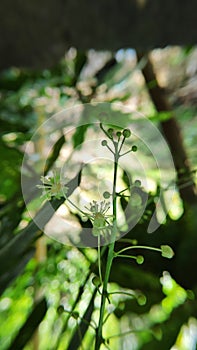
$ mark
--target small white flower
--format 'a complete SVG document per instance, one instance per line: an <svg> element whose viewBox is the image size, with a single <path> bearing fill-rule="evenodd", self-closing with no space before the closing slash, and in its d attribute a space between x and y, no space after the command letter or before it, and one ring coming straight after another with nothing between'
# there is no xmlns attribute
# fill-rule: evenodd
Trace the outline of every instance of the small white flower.
<svg viewBox="0 0 197 350"><path fill-rule="evenodd" d="M91 214L88 213L86 214L88 218L92 221L93 227L93 235L98 236L99 234L103 234L105 236L106 231L109 231L110 226L111 227L108 221L108 218L112 218L114 216L112 215L106 215L106 214L110 207L110 203L105 201L98 202L93 200L90 204L90 208L86 207L90 213Z"/></svg>
<svg viewBox="0 0 197 350"><path fill-rule="evenodd" d="M110 202L107 202L103 200L104 201L98 202L93 200L90 204L90 208L86 207L86 209L87 209L94 215L99 214L97 213L105 215L105 213L109 210L110 206Z"/></svg>
<svg viewBox="0 0 197 350"><path fill-rule="evenodd" d="M66 197L68 189L68 188L65 183L66 182L61 180L60 174L61 173L56 170L53 170L53 176L41 176L41 180L42 184L41 185L37 185L37 187L43 190L42 195L44 197L48 200L51 200L52 197L59 199L63 197Z"/></svg>

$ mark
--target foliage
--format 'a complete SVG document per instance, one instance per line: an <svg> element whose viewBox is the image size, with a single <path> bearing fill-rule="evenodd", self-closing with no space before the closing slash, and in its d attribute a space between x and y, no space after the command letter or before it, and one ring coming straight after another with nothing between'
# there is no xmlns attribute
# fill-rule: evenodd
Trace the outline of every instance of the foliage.
<svg viewBox="0 0 197 350"><path fill-rule="evenodd" d="M139 106L156 123L168 119L170 115L163 113L156 113L147 96L144 88L136 82L135 75L140 73L131 59L117 61L108 55L103 55L103 66L100 71L88 72L89 55L72 51L67 54L66 59L53 69L40 72L25 71L14 68L2 73L0 78L1 94L0 111L1 133L0 150L2 166L1 173L0 214L1 218L0 255L0 291L2 295L0 302L1 315L0 346L2 350L11 349L36 349L36 339L31 337L39 324L39 349L94 349L95 330L100 311L100 279L105 273L105 261L107 261L107 248L100 250L65 246L46 237L46 258L42 261L36 259L37 243L42 235L42 230L53 214L53 210L49 211L46 202L39 211L35 199L41 194L36 187L31 199L32 209L36 216L45 218L41 229L28 215L20 187L20 173L24 152L24 146L41 123L55 112L74 103L82 103L100 101L134 103L136 96L141 96L143 103ZM157 179L153 178L155 184L154 189L148 192L149 198L144 215L135 228L125 236L125 240L116 243L116 252L119 252L114 260L106 286L110 292L110 302L107 308L107 319L104 325L105 346L101 344L101 349L107 348L116 350L132 348L138 350L143 349L170 349L175 343L177 349L195 349L197 324L196 289L196 233L197 222L194 206L179 212L175 220L168 215L164 224L151 236L146 233L149 220L155 209L155 200L157 196ZM73 149L77 149L86 138L90 129L88 125L78 128L69 141L61 134L47 158L44 176L57 164L63 147L71 142ZM178 107L178 116L182 126L188 125L188 132L184 135L193 166L195 166L194 141L192 122L195 112L193 107L182 110ZM81 213L69 208L70 212L83 227L93 227L95 217L89 216L86 222L82 221ZM81 170L68 184L68 198L81 183ZM171 246L175 254L172 260L165 259L153 251L142 250L143 245L160 248L163 256L171 257L172 252L167 246ZM184 344L184 326L194 330L188 346ZM52 206L55 211L62 205L64 199L51 198ZM129 183L125 174L120 174L120 180L125 189ZM134 250L138 265L126 257ZM106 221L96 221L96 230L105 227ZM123 209L128 199L122 195L120 202ZM182 205L177 190L177 198L176 207ZM88 179L95 176L90 170ZM97 261L99 257L101 265L98 269ZM144 163L148 159L144 155ZM127 251L128 245L132 250ZM42 297L37 298L40 292Z"/></svg>

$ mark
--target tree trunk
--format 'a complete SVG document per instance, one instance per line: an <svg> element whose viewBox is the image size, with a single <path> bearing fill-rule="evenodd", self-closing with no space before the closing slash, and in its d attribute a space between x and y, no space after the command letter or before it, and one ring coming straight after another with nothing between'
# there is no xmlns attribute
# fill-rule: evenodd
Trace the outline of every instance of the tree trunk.
<svg viewBox="0 0 197 350"><path fill-rule="evenodd" d="M147 54L147 60L145 65L142 71L147 87L150 86L149 91L150 96L154 104L157 111L160 112L166 111L172 113L172 117L165 121L161 122L161 128L170 148L174 162L177 173L178 184L180 195L184 203L193 204L197 204L197 200L196 187L192 175L189 162L186 151L184 145L181 130L177 121L173 115L172 109L165 97L163 91L159 85L150 59ZM138 60L140 60L144 55L137 52Z"/></svg>

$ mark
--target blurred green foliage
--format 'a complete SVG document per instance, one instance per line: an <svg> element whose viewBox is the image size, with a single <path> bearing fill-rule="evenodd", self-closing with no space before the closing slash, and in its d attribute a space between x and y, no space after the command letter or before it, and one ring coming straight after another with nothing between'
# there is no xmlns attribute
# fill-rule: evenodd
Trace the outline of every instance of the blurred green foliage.
<svg viewBox="0 0 197 350"><path fill-rule="evenodd" d="M20 187L20 171L24 153L24 147L38 126L43 114L48 118L55 112L66 106L68 102L77 103L105 100L109 102L118 101L128 102L137 96L144 98L144 90L136 84L134 77L138 68L131 62L117 61L110 55L103 58L103 65L91 74L84 73L90 59L86 53L70 51L64 60L51 70L36 72L12 68L0 74L0 145L1 165L0 180L1 184L0 195L0 272L1 295L0 306L0 349L5 350L17 349L36 350L79 349L82 343L84 349L93 349L94 335L94 321L98 314L98 300L92 278L98 272L95 263L98 252L94 249L80 249L67 247L46 237L46 257L41 262L35 258L36 242L42 233L30 219L24 220L27 215ZM114 264L111 276L111 290L132 291L138 298L132 298L114 295L112 300L116 310L106 324L106 336L109 340L109 349L122 350L133 349L138 350L169 349L176 343L177 350L195 350L197 341L197 307L195 298L197 289L195 268L196 264L196 245L197 239L195 234L197 225L195 209L191 208L174 222L169 216L165 224L160 226L156 234L147 236L146 231L148 220L155 208L154 200L157 195L157 191L150 194L151 199L146 209L146 216L139 223L134 231L128 234L128 239L136 239L142 244L159 246L167 242L172 246L176 254L171 264L149 252L145 256L144 266L137 266L122 260ZM194 107L186 109L178 109L182 126L188 125L188 132L185 136L187 146L194 166L196 158L194 147L196 135L193 131L192 122ZM167 113L156 113L147 96L141 107L142 112L146 107L150 119L158 124L171 116ZM50 169L58 158L65 141L62 135L47 160L46 172ZM74 148L80 145L84 140L88 131L88 125L77 129L72 138L72 144ZM183 325L193 329L189 345L185 344ZM32 335L39 324L39 348ZM56 210L61 204L57 200L54 204ZM45 208L39 211L45 216ZM76 178L73 187L77 187ZM122 181L127 182L123 175Z"/></svg>

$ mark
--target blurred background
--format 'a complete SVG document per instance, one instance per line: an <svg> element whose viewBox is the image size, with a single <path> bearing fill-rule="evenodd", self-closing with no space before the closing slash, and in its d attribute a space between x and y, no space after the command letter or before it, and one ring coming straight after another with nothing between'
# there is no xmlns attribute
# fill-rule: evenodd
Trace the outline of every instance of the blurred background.
<svg viewBox="0 0 197 350"><path fill-rule="evenodd" d="M61 164L61 160L69 162L70 157L94 132L91 125L81 126L65 137L63 129L53 133L42 125L56 113L69 108L102 102L108 103L113 108L118 102L120 115L126 119L125 126L132 128L132 111L143 115L158 128L168 144L174 162L175 176L169 183L168 178L171 169L166 165L166 188L162 188L163 205L156 209L157 198L161 193L161 185L157 169L148 152L139 151L139 156L147 170L147 184L142 188L148 199L144 213L135 228L124 237L137 240L140 245L157 246L169 243L176 255L169 261L152 252L143 253L145 260L143 265L138 266L135 262L119 259L114 261L110 278L111 291L132 291L134 298L116 294L112 296L113 311L105 325L105 336L108 342L102 349L125 350L193 350L197 349L197 274L196 270L197 260L197 193L196 188L197 150L197 86L196 5L194 1L189 2L145 0L118 2L102 1L97 4L85 0L83 6L74 1L28 1L2 1L1 5L0 72L0 157L1 161L0 184L0 349L5 350L61 350L93 349L95 333L93 329L98 316L99 300L92 282L93 275L98 273L96 265L97 249L79 248L65 245L45 235L36 225L32 219L38 212L49 221L40 198L40 192L35 189L28 199L28 211L21 188L21 166L27 153L36 165L34 176L35 187L44 171L45 175L54 167ZM86 169L85 180L80 185L85 194L94 187L95 171L91 167ZM155 220L159 222L164 211L166 219L153 234L147 234L147 227L156 208ZM61 213L62 207L78 224L84 226L77 214L60 201L56 201L53 208ZM135 179L141 177L132 162L127 166L128 175ZM70 178L74 191L80 181L76 170ZM168 211L168 191L176 187ZM120 174L120 182L126 186L128 180L124 172ZM36 132L36 138L29 154L26 149ZM50 233L58 235L58 227L50 226ZM26 169L27 183L32 169ZM104 176L108 176L108 168L104 166ZM160 147L155 138L155 148Z"/></svg>

